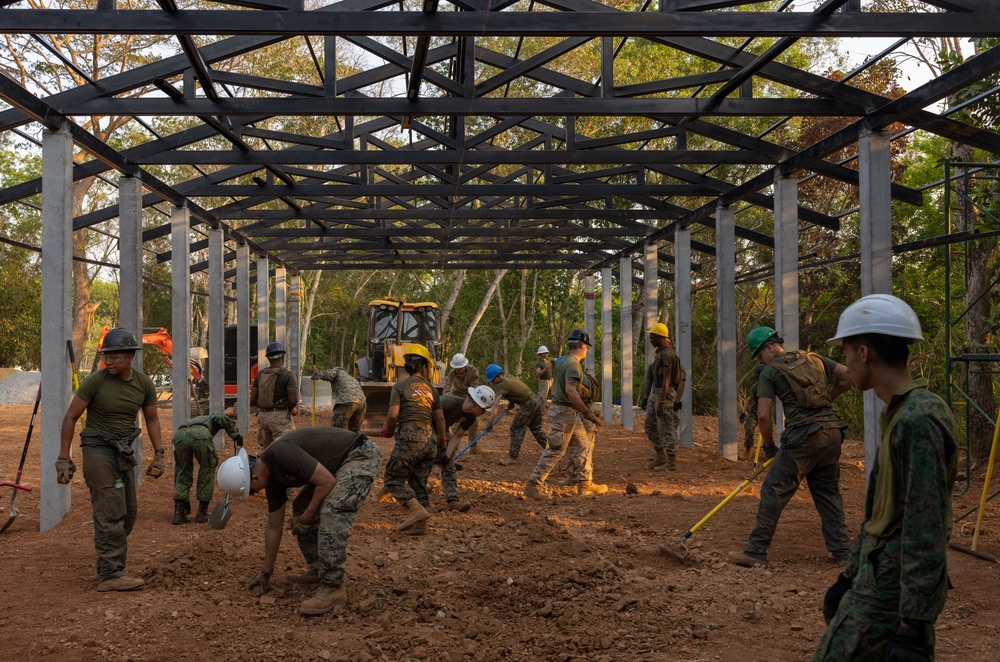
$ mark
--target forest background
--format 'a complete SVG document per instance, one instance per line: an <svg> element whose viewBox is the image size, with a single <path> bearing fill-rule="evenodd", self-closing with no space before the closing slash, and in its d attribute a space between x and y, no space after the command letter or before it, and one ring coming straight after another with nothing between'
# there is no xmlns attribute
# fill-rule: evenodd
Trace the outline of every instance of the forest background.
<svg viewBox="0 0 1000 662"><path fill-rule="evenodd" d="M499 363L511 374L531 382L536 348L544 343L557 357L570 330L584 325L583 273L541 269L486 271L303 271L302 339L303 365L350 367L366 336L368 300L390 296L440 303L445 310L442 337L445 354L462 351L482 371L488 363ZM914 346L913 367L939 394L944 392L946 357L946 253L951 252L953 354L996 353L995 333L1000 325L1000 289L996 288L996 242L988 232L1000 230L1000 169L985 169L952 182L946 218L944 175L946 161L992 163L997 157L892 125L892 180L924 191L923 207L893 204L893 242L899 246L946 234L976 230L988 236L971 242L898 252L893 259L894 289L917 310L928 342ZM857 189L804 173L799 188L800 204L841 219L840 231L800 224L800 334L802 347L829 354L825 339L833 335L839 312L860 295ZM158 59L175 47L166 37L9 35L0 53L0 70L44 96ZM40 195L0 208L0 344L0 366L38 369L40 346ZM113 219L74 233L74 345L84 369L92 364L100 328L118 322L117 221ZM694 251L692 279L692 365L686 366L696 414L715 414L717 386L714 262L711 254ZM893 98L906 93L903 60L887 58L858 68L833 39L797 40L778 60ZM754 364L741 342L750 328L774 323L772 250L737 238L739 377L742 396ZM714 64L636 39L616 43L615 84L713 71ZM252 70L268 76L320 85L314 62L323 62L322 41L296 38L226 62L230 70ZM757 118L713 118L718 123L793 148L805 146L848 123L848 118ZM40 128L32 125L0 134L0 189L35 179L41 174ZM969 414L973 454L987 454L996 406L994 364L969 364L974 369L958 378L977 406L956 409ZM144 244L144 325L170 328L170 263L156 257L170 248L168 236ZM138 123L128 117L88 117L82 125L119 150L194 125L188 118L159 118ZM966 44L947 39L913 40L906 56L938 75L1000 39L981 40ZM994 78L965 90L946 102L959 120L995 129L1000 113L998 98L964 104L998 85ZM74 183L74 216L91 213L117 202L116 177L94 177ZM600 71L598 39L551 61L549 68L583 78ZM653 128L653 121L642 117L578 118L576 132L594 137ZM207 346L207 271L193 275L193 345ZM327 133L338 129L340 117L297 117L268 119L261 128ZM551 45L555 40L493 38L490 47L524 58ZM337 52L338 77L368 68L371 55L347 42ZM772 236L774 216L758 206L738 209L738 224ZM642 292L637 281L632 302L636 366L644 364ZM861 434L861 396L853 392L837 401L852 436ZM698 166L700 173L737 183L758 173L752 166ZM659 316L673 330L673 281L661 278L658 284ZM172 184L199 175L191 166L149 167L155 175ZM520 78L507 90L514 95L545 96L547 89ZM170 211L157 205L144 210L145 228L167 223ZM764 52L774 40L761 38L747 41L721 40L754 53ZM31 0L32 7L80 8L82 0ZM691 241L714 246L713 229L694 225ZM831 156L832 160L856 169L856 146ZM614 375L621 364L619 317L614 314ZM792 96L797 92L764 81L762 95ZM156 352L146 352L147 373L166 372ZM870 5L905 10L910 0L880 0ZM603 284L598 273L597 288L612 287L616 311L621 304L617 281ZM691 135L689 149L717 148L709 140ZM401 145L411 138L398 130L382 138ZM486 129L490 118L469 118L470 130ZM219 139L204 141L205 149L227 149L229 144ZM642 369L635 371L634 393L641 387ZM639 9L636 2L620 1L621 8ZM662 242L660 252L671 253L671 243ZM622 387L615 377L614 396L619 397ZM120 3L136 9L142 2ZM480 64L477 76L490 73Z"/></svg>

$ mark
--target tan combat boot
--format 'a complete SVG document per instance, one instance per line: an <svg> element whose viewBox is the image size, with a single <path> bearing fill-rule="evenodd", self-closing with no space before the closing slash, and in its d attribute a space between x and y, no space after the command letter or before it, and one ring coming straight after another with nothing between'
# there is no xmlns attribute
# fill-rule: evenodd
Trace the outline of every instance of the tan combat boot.
<svg viewBox="0 0 1000 662"><path fill-rule="evenodd" d="M430 516L426 509L422 506L416 498L411 498L405 504L409 511L409 515L398 527L401 532L416 524L425 521Z"/></svg>
<svg viewBox="0 0 1000 662"><path fill-rule="evenodd" d="M656 470L665 465L668 461L668 457L664 449L657 449L655 457L647 464L647 469L652 470Z"/></svg>
<svg viewBox="0 0 1000 662"><path fill-rule="evenodd" d="M425 536L429 534L429 530L427 520L423 520L399 532L403 535L410 536Z"/></svg>
<svg viewBox="0 0 1000 662"><path fill-rule="evenodd" d="M464 513L469 511L472 507L470 503L466 501L455 500L447 502L447 509L453 511Z"/></svg>
<svg viewBox="0 0 1000 662"><path fill-rule="evenodd" d="M319 575L318 571L314 569L311 569L304 573L289 575L288 578L291 583L300 584L315 584L319 583Z"/></svg>
<svg viewBox="0 0 1000 662"><path fill-rule="evenodd" d="M658 466L654 467L655 471L677 471L676 459L676 455L667 454L664 463Z"/></svg>
<svg viewBox="0 0 1000 662"><path fill-rule="evenodd" d="M577 486L579 482L577 478L573 475L569 475L558 482L558 486L569 487L573 487Z"/></svg>
<svg viewBox="0 0 1000 662"><path fill-rule="evenodd" d="M588 480L589 481L580 481L576 486L576 491L578 495L600 495L608 492L608 486L604 484L598 484Z"/></svg>
<svg viewBox="0 0 1000 662"><path fill-rule="evenodd" d="M541 487L539 484L529 481L525 484L524 491L524 495L532 500L546 502L550 499L541 491Z"/></svg>
<svg viewBox="0 0 1000 662"><path fill-rule="evenodd" d="M499 460L499 464L503 466L509 466L517 464L518 458L513 457L509 455Z"/></svg>
<svg viewBox="0 0 1000 662"><path fill-rule="evenodd" d="M123 575L123 576L103 580L98 585L97 590L100 592L125 591L140 590L144 585L144 580Z"/></svg>
<svg viewBox="0 0 1000 662"><path fill-rule="evenodd" d="M321 615L327 613L336 605L346 603L347 599L346 594L346 581L335 587L329 586L322 586L313 597L302 602L299 609L299 613L306 615Z"/></svg>

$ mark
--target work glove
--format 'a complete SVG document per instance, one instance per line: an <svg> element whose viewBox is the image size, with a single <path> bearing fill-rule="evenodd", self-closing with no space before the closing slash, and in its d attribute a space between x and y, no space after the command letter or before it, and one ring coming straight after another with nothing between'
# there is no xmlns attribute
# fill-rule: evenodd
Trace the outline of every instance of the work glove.
<svg viewBox="0 0 1000 662"><path fill-rule="evenodd" d="M638 407L643 410L645 410L647 406L648 402L648 400L644 398L641 398L638 403Z"/></svg>
<svg viewBox="0 0 1000 662"><path fill-rule="evenodd" d="M379 435L385 438L389 438L393 436L391 432L386 428L382 428Z"/></svg>
<svg viewBox="0 0 1000 662"><path fill-rule="evenodd" d="M159 478L165 471L165 462L163 454L155 454L153 459L149 464L146 471L146 475L150 476L155 479Z"/></svg>
<svg viewBox="0 0 1000 662"><path fill-rule="evenodd" d="M682 409L682 401L678 401L674 403L673 407L674 411L678 411Z"/></svg>
<svg viewBox="0 0 1000 662"><path fill-rule="evenodd" d="M443 466L447 464L449 458L447 454L447 445L438 444L437 449L436 456L434 462L435 464Z"/></svg>
<svg viewBox="0 0 1000 662"><path fill-rule="evenodd" d="M507 407L505 411L508 412L510 412L513 408L514 410L515 405L514 403L510 402Z"/></svg>
<svg viewBox="0 0 1000 662"><path fill-rule="evenodd" d="M244 441L242 435L237 435L234 439L234 443L238 448L242 448L244 444Z"/></svg>
<svg viewBox="0 0 1000 662"><path fill-rule="evenodd" d="M777 453L778 449L775 444L768 446L762 446L762 451L764 455L764 460L766 461L775 457Z"/></svg>
<svg viewBox="0 0 1000 662"><path fill-rule="evenodd" d="M738 417L739 423L743 424L746 420L747 416L746 412L741 411Z"/></svg>
<svg viewBox="0 0 1000 662"><path fill-rule="evenodd" d="M248 589L252 591L254 595L259 596L269 591L269 588L271 573L261 569L249 584Z"/></svg>
<svg viewBox="0 0 1000 662"><path fill-rule="evenodd" d="M597 415L592 411L588 411L585 415L585 418L592 422L597 428L603 426L604 422L602 418Z"/></svg>
<svg viewBox="0 0 1000 662"><path fill-rule="evenodd" d="M824 598L823 607L823 616L828 625L836 613L839 605L843 597L851 587L852 581L841 573L834 584L828 588Z"/></svg>
<svg viewBox="0 0 1000 662"><path fill-rule="evenodd" d="M304 536L310 533L316 525L316 521L314 520L305 521L302 516L293 516L289 522L289 527L292 533L297 536Z"/></svg>
<svg viewBox="0 0 1000 662"><path fill-rule="evenodd" d="M922 625L915 628L900 626L890 640L886 658L886 662L929 662L933 651L926 641L925 627Z"/></svg>
<svg viewBox="0 0 1000 662"><path fill-rule="evenodd" d="M65 485L69 484L75 473L76 467L74 462L71 457L65 456L58 456L55 466L57 473L57 482L60 484Z"/></svg>

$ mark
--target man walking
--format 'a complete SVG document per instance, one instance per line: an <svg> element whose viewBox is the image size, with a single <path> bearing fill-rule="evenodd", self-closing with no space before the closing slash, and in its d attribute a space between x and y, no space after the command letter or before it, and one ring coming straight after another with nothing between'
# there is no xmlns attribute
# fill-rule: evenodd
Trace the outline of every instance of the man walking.
<svg viewBox="0 0 1000 662"><path fill-rule="evenodd" d="M261 449L266 448L271 442L280 438L286 432L295 428L291 415L296 411L298 396L295 378L291 371L284 367L285 348L280 343L272 342L266 346L265 355L269 362L269 367L257 373L251 389L250 405L257 408L258 433L257 440Z"/></svg>
<svg viewBox="0 0 1000 662"><path fill-rule="evenodd" d="M649 463L647 469L675 471L678 442L678 433L674 418L674 399L680 379L680 365L677 357L669 343L667 326L657 322L649 331L650 341L656 352L651 368L649 384L650 389L646 405L644 429L654 449L655 456Z"/></svg>
<svg viewBox="0 0 1000 662"><path fill-rule="evenodd" d="M315 595L301 603L299 613L306 615L320 615L347 601L345 574L347 544L357 512L368 496L380 465L381 456L378 447L364 435L333 427L312 427L287 432L279 443L269 445L258 458L248 457L244 449L221 464L218 476L219 486L230 495L244 498L264 488L268 504L263 565L248 587L259 595L268 591L282 537L288 489L302 487L292 504L292 516L289 526L310 569L306 573L288 578L294 583L320 585Z"/></svg>
<svg viewBox="0 0 1000 662"><path fill-rule="evenodd" d="M542 428L542 416L544 409L544 402L523 381L505 374L498 364L490 364L486 371L486 381L496 394L497 400L504 397L509 403L508 410L516 406L518 408L510 427L510 439L509 454L500 460L501 465L507 466L516 462L526 432L529 428L538 443L544 450L549 438ZM493 418L495 411L489 415Z"/></svg>
<svg viewBox="0 0 1000 662"><path fill-rule="evenodd" d="M782 511L805 478L822 523L822 531L826 547L837 563L845 564L850 550L839 487L841 450L844 424L834 410L832 400L850 387L846 367L827 358L805 351L785 351L780 336L770 327L757 327L747 337L748 350L764 367L757 387L759 427L764 451L774 453L773 425L770 412L773 400L776 396L784 407L785 427L777 453L762 486L755 526L743 551L729 553L730 562L747 567L764 563Z"/></svg>
<svg viewBox="0 0 1000 662"><path fill-rule="evenodd" d="M334 403L331 427L346 429L359 433L367 410L367 402L360 383L345 370L340 367L318 371L314 365L311 376L312 380L321 380L328 381L331 385Z"/></svg>
<svg viewBox="0 0 1000 662"><path fill-rule="evenodd" d="M570 464L571 478L575 478L577 495L602 494L607 493L607 486L592 482L592 468L586 459L590 453L592 440L582 423L585 418L599 428L604 421L588 408L581 397L579 390L584 378L580 361L586 357L591 345L589 336L585 331L578 329L571 332L568 339L569 352L558 361L554 369L554 382L552 390L552 404L548 412L551 432L548 438L548 446L542 453L524 488L524 495L537 501L548 500L541 489L549 475L567 453L572 453Z"/></svg>
<svg viewBox="0 0 1000 662"><path fill-rule="evenodd" d="M194 523L206 523L209 518L208 508L213 494L213 484L218 457L212 438L223 429L239 448L243 446L243 440L234 421L224 413L217 413L190 419L181 425L172 437L174 465L174 493L175 509L171 525L181 525L189 522L187 515L191 512L190 491L194 478L194 460L199 464L196 495L200 504L194 519Z"/></svg>
<svg viewBox="0 0 1000 662"><path fill-rule="evenodd" d="M148 436L155 451L145 474L157 479L165 472L164 452L156 404L156 391L151 379L131 366L135 353L141 346L131 331L117 326L107 333L99 351L106 367L95 371L81 383L66 412L61 427L60 454L56 462L58 484L69 484L76 469L70 453L75 424L86 411L87 423L80 434L84 477L90 491L93 511L94 543L97 560L98 592L139 590L144 584L143 580L125 574L128 536L133 528L138 513L133 468L138 462L131 442L141 434L136 422L137 412L143 411Z"/></svg>
<svg viewBox="0 0 1000 662"><path fill-rule="evenodd" d="M548 358L549 350L545 345L541 345L537 351L538 359L535 365L534 371L538 381L538 389L537 393L540 400L545 404L551 387L552 371L552 365Z"/></svg>
<svg viewBox="0 0 1000 662"><path fill-rule="evenodd" d="M908 367L909 344L924 340L918 317L904 301L890 295L877 294L863 297L842 312L833 344L842 344L850 380L859 390L872 390L887 405L881 416L879 447L867 486L864 522L846 567L824 599L824 613L829 625L812 658L814 662L885 660L900 662L930 662L934 655L934 624L946 601L948 586L946 549L952 528L952 494L956 478L957 450L952 416L946 403L927 388L926 379L912 379Z"/></svg>

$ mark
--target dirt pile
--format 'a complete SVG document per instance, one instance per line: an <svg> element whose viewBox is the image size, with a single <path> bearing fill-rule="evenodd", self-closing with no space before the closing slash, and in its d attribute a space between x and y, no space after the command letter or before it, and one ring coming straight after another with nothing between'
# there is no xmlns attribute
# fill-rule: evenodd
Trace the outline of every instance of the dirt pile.
<svg viewBox="0 0 1000 662"><path fill-rule="evenodd" d="M32 372L14 371L0 383L0 405L34 404L41 379L40 372Z"/></svg>

